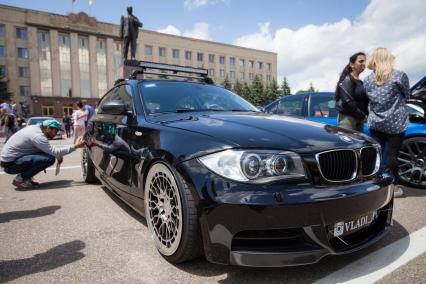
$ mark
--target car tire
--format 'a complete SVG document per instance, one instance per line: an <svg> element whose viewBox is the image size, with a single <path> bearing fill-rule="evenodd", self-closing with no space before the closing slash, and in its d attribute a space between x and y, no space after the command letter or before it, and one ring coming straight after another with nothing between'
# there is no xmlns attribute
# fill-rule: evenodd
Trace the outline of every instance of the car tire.
<svg viewBox="0 0 426 284"><path fill-rule="evenodd" d="M404 140L399 153L398 158L399 165L397 178L399 182L405 185L410 187L414 187L422 189L426 189L426 137L415 137Z"/></svg>
<svg viewBox="0 0 426 284"><path fill-rule="evenodd" d="M90 155L87 148L82 149L82 164L83 178L84 182L91 184L99 183L99 181L95 174L95 168L93 163L90 157Z"/></svg>
<svg viewBox="0 0 426 284"><path fill-rule="evenodd" d="M197 210L195 204L194 199L185 181L173 167L165 162L161 161L156 163L151 166L146 178L144 199L145 205L145 215L149 230L151 234L155 245L160 254L167 260L172 263L181 263L198 257L203 254L202 241L199 226Z"/></svg>

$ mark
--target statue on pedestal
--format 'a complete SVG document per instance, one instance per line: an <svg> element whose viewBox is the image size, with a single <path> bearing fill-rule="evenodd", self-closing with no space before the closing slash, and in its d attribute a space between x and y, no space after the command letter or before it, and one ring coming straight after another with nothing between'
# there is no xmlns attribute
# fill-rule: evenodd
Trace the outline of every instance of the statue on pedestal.
<svg viewBox="0 0 426 284"><path fill-rule="evenodd" d="M137 17L132 14L132 7L128 5L127 10L127 15L121 17L120 32L120 37L123 42L123 57L126 61L130 44L131 50L131 59L135 61L136 49L136 41L138 37L139 28L143 26Z"/></svg>

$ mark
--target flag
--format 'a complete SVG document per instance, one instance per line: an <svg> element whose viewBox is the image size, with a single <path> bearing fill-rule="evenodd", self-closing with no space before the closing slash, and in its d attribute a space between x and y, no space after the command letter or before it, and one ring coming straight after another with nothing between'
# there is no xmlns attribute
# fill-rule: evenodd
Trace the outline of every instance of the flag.
<svg viewBox="0 0 426 284"><path fill-rule="evenodd" d="M88 0L89 6L91 6L93 4L94 0Z"/></svg>

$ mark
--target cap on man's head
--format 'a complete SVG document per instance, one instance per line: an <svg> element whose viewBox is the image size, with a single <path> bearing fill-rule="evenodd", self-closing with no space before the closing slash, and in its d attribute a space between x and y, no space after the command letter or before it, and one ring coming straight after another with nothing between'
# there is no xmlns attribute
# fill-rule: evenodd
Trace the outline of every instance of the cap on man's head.
<svg viewBox="0 0 426 284"><path fill-rule="evenodd" d="M61 123L59 121L52 119L48 120L44 120L42 123L42 126L45 128L49 127L59 129L61 129Z"/></svg>

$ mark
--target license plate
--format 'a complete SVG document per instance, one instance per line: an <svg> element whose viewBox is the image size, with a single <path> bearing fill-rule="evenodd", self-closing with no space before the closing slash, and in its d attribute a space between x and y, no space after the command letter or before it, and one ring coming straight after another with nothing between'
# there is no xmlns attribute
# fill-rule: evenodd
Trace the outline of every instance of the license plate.
<svg viewBox="0 0 426 284"><path fill-rule="evenodd" d="M333 234L335 238L336 237L344 236L359 230L371 224L377 217L377 213L375 210L374 212L361 216L351 220L341 221L334 224Z"/></svg>

